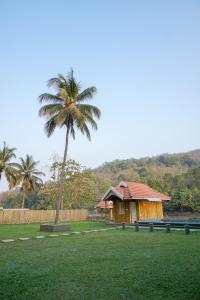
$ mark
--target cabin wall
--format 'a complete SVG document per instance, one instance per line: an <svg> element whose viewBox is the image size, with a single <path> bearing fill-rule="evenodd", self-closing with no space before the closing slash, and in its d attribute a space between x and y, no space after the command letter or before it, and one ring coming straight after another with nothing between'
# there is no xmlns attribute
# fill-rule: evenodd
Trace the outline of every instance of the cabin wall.
<svg viewBox="0 0 200 300"><path fill-rule="evenodd" d="M139 220L148 219L162 219L163 217L163 211L162 202L152 202L144 200L139 200L138 203L138 218Z"/></svg>
<svg viewBox="0 0 200 300"><path fill-rule="evenodd" d="M121 201L113 199L112 198L113 204L113 209L112 211L113 215L113 219L116 223L120 223L124 222L126 223L130 223L130 210L129 201ZM124 205L124 214L119 214L119 203L123 203L121 204Z"/></svg>
<svg viewBox="0 0 200 300"><path fill-rule="evenodd" d="M144 200L137 200L136 203L136 220L151 219L162 219L163 217L163 211L162 202L152 202ZM130 223L131 218L130 215L130 201L120 201L117 199L112 199L113 203L113 208L112 212L113 214L112 218L114 222L119 223ZM124 214L119 214L119 203L123 203L124 207Z"/></svg>

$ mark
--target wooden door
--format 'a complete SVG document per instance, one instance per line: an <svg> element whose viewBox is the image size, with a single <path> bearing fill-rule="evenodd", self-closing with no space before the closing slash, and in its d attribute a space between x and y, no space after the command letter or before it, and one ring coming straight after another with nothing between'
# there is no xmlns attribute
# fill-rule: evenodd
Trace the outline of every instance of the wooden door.
<svg viewBox="0 0 200 300"><path fill-rule="evenodd" d="M130 223L134 223L136 221L137 217L136 206L136 202L130 202Z"/></svg>

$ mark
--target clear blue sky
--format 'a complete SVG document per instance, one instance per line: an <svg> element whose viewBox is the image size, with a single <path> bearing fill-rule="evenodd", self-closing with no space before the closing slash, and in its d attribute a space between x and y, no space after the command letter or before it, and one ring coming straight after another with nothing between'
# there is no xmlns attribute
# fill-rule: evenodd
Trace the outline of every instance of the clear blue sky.
<svg viewBox="0 0 200 300"><path fill-rule="evenodd" d="M99 91L93 102L102 109L102 117L99 123L99 131L92 133L92 143L78 134L75 142L70 141L69 156L88 167L95 167L106 161L135 157L135 158L167 152L177 152L190 150L200 147L200 7L200 0L145 1L141 0L101 1L33 0L28 1L2 0L0 4L0 82L1 86L0 103L1 112L0 143L5 140L9 146L17 147L17 156L23 156L27 153L34 155L34 159L39 160L42 167L46 165L53 152L62 155L64 144L64 130L57 130L49 140L45 135L43 128L44 120L38 117L39 104L37 100L38 95L47 91L46 81L58 73L66 74L70 67L74 67L76 78L82 82L83 87L95 85ZM1 189L5 187L5 183L1 183Z"/></svg>

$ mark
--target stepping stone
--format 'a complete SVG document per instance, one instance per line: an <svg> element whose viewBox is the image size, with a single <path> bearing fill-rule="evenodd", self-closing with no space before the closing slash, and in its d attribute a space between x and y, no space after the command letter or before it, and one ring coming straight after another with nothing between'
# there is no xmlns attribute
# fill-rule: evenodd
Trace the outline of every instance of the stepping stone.
<svg viewBox="0 0 200 300"><path fill-rule="evenodd" d="M62 233L61 236L69 236L71 234L69 233Z"/></svg>
<svg viewBox="0 0 200 300"><path fill-rule="evenodd" d="M48 235L48 237L58 237L60 235L56 234L52 234Z"/></svg>
<svg viewBox="0 0 200 300"><path fill-rule="evenodd" d="M16 240L10 239L6 240L2 240L3 243L7 243L14 242Z"/></svg>
<svg viewBox="0 0 200 300"><path fill-rule="evenodd" d="M73 234L80 234L82 232L73 232Z"/></svg>
<svg viewBox="0 0 200 300"><path fill-rule="evenodd" d="M41 239L45 238L45 236L37 236L34 238Z"/></svg>
<svg viewBox="0 0 200 300"><path fill-rule="evenodd" d="M24 238L19 238L19 240L23 241L30 240L32 238L26 237Z"/></svg>

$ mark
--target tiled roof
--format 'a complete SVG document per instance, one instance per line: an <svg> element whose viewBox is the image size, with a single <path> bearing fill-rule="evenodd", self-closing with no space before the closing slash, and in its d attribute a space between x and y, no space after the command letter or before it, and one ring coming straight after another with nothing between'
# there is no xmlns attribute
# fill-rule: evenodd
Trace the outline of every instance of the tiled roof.
<svg viewBox="0 0 200 300"><path fill-rule="evenodd" d="M115 190L123 195L124 199L131 198L139 199L146 198L158 198L162 200L170 200L170 197L157 191L153 189L149 186L145 184L141 183L133 182L123 182L123 184L116 187L115 186Z"/></svg>
<svg viewBox="0 0 200 300"><path fill-rule="evenodd" d="M103 201L99 202L96 206L96 208L108 208L106 207L111 208L113 207L113 205L112 201Z"/></svg>

